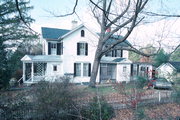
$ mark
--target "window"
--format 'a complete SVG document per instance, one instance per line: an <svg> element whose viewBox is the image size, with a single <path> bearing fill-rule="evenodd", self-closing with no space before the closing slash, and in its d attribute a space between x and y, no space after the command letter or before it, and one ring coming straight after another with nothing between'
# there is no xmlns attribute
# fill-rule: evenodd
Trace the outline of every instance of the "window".
<svg viewBox="0 0 180 120"><path fill-rule="evenodd" d="M89 63L74 63L74 75L76 76L80 76L87 77L91 75L91 64Z"/></svg>
<svg viewBox="0 0 180 120"><path fill-rule="evenodd" d="M88 69L89 65L88 67L89 64L88 63L84 63L83 66L83 76L88 76L89 72L88 73L89 67Z"/></svg>
<svg viewBox="0 0 180 120"><path fill-rule="evenodd" d="M121 50L113 50L109 52L104 56L109 57L122 57L123 55L123 51Z"/></svg>
<svg viewBox="0 0 180 120"><path fill-rule="evenodd" d="M81 30L81 37L84 37L85 35L85 34L84 30Z"/></svg>
<svg viewBox="0 0 180 120"><path fill-rule="evenodd" d="M56 50L57 52L56 48L57 50L57 44L55 43L51 43L51 55L56 55Z"/></svg>
<svg viewBox="0 0 180 120"><path fill-rule="evenodd" d="M145 71L145 67L141 67L140 69L141 71Z"/></svg>
<svg viewBox="0 0 180 120"><path fill-rule="evenodd" d="M81 76L81 63L75 63L74 66L74 72L75 76Z"/></svg>
<svg viewBox="0 0 180 120"><path fill-rule="evenodd" d="M63 53L63 42L59 43L55 43L49 42L48 45L48 55L62 55Z"/></svg>
<svg viewBox="0 0 180 120"><path fill-rule="evenodd" d="M77 43L77 55L88 55L88 43Z"/></svg>
<svg viewBox="0 0 180 120"><path fill-rule="evenodd" d="M127 66L123 66L123 72L126 72L127 70Z"/></svg>
<svg viewBox="0 0 180 120"><path fill-rule="evenodd" d="M54 65L53 67L53 71L57 71L57 65Z"/></svg>
<svg viewBox="0 0 180 120"><path fill-rule="evenodd" d="M39 62L38 63L34 63L34 75L36 76L40 76L44 75L46 70L46 65L48 64L41 62L43 63Z"/></svg>

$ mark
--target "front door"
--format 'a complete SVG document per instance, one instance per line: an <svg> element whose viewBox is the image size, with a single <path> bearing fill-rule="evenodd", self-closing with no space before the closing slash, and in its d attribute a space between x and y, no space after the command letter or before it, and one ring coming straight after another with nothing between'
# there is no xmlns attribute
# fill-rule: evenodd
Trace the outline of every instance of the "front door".
<svg viewBox="0 0 180 120"><path fill-rule="evenodd" d="M26 68L25 75L25 79L26 81L30 79L31 77L31 69L32 63L25 63L26 67L24 68Z"/></svg>

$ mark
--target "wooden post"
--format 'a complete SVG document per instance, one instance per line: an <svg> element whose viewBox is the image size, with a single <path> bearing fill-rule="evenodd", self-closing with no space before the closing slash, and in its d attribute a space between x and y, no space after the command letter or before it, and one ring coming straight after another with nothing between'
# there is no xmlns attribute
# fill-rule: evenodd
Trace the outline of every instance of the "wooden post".
<svg viewBox="0 0 180 120"><path fill-rule="evenodd" d="M159 103L161 100L161 92L159 91L158 90L159 94Z"/></svg>
<svg viewBox="0 0 180 120"><path fill-rule="evenodd" d="M26 73L25 75L26 67L26 63L23 62L23 81L25 81L26 77L25 79Z"/></svg>
<svg viewBox="0 0 180 120"><path fill-rule="evenodd" d="M34 79L34 63L32 61L31 72L31 80L33 83Z"/></svg>

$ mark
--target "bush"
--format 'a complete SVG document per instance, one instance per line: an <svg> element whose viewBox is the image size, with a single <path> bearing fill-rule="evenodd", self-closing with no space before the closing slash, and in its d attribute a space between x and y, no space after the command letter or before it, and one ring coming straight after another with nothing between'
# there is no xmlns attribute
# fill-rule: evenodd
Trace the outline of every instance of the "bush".
<svg viewBox="0 0 180 120"><path fill-rule="evenodd" d="M96 96L90 103L85 102L83 105L79 99L80 98L87 93L82 93L82 91L76 88L78 87L73 84L69 83L69 78L67 77L62 77L58 79L55 81L60 81L51 83L43 81L39 83L35 86L35 97L34 95L35 105L36 115L34 115L34 119L43 120L47 119L48 120L85 120L86 118L90 120L99 120L100 116L103 120L109 120L114 114L113 108L102 98L98 99Z"/></svg>
<svg viewBox="0 0 180 120"><path fill-rule="evenodd" d="M107 120L111 119L114 115L114 110L112 106L108 104L104 98L102 97L98 98L97 96L95 97L94 97L92 101L88 104L88 106L83 108L81 112L84 118L87 118L91 120Z"/></svg>
<svg viewBox="0 0 180 120"><path fill-rule="evenodd" d="M145 109L144 108L140 108L136 110L136 116L138 120L141 120L148 117L146 115L145 113Z"/></svg>
<svg viewBox="0 0 180 120"><path fill-rule="evenodd" d="M36 101L37 101L35 106L37 111L37 119L41 119L54 120L75 120L79 116L77 111L78 107L75 101L75 100L79 94L78 91L73 84L69 83L69 79L66 77L61 77L59 81L62 81L60 82L55 82L51 83L43 81L37 84L35 92L35 97Z"/></svg>
<svg viewBox="0 0 180 120"><path fill-rule="evenodd" d="M138 76L137 79L137 86L138 88L142 88L147 85L147 79L141 76Z"/></svg>
<svg viewBox="0 0 180 120"><path fill-rule="evenodd" d="M180 88L177 87L175 90L173 95L172 96L175 102L179 104L180 104Z"/></svg>
<svg viewBox="0 0 180 120"><path fill-rule="evenodd" d="M19 70L16 70L13 76L16 80L19 80L22 76L23 75L23 71L21 69L17 69Z"/></svg>

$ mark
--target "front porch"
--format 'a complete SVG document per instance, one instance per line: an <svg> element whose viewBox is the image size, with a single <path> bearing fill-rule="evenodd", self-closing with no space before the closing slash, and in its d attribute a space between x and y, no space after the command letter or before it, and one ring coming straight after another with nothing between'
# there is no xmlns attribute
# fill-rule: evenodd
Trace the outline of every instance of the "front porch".
<svg viewBox="0 0 180 120"><path fill-rule="evenodd" d="M131 63L133 63L129 60L124 58L110 57L102 57L100 65L100 83L106 83L123 82L121 81L129 82L131 78L130 76L131 70Z"/></svg>
<svg viewBox="0 0 180 120"><path fill-rule="evenodd" d="M37 83L38 82L44 80L53 80L58 76L54 74L57 73L57 69L58 69L57 66L56 67L56 68L53 68L56 65L58 65L60 64L61 60L60 56L48 55L38 55L34 56L30 55L25 55L21 60L23 63L23 82L29 84ZM56 69L56 71L52 71L55 69ZM51 70L52 67L53 70Z"/></svg>
<svg viewBox="0 0 180 120"><path fill-rule="evenodd" d="M31 61L33 62L23 62L23 80L26 84L27 82L29 83L33 83L43 80L46 74L47 63L43 62L37 62Z"/></svg>

